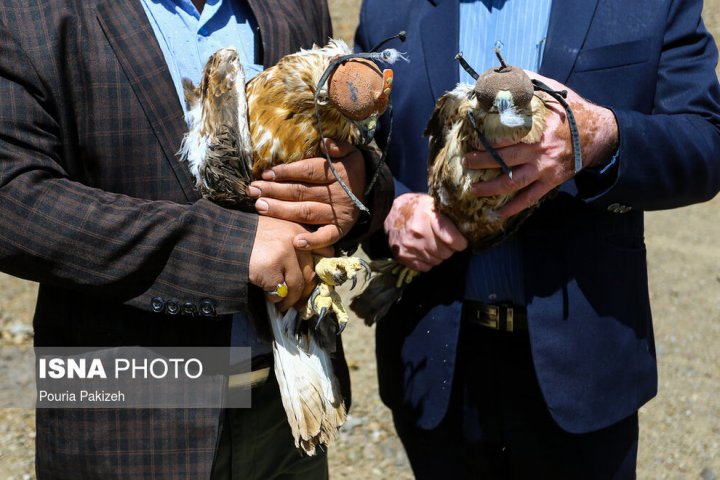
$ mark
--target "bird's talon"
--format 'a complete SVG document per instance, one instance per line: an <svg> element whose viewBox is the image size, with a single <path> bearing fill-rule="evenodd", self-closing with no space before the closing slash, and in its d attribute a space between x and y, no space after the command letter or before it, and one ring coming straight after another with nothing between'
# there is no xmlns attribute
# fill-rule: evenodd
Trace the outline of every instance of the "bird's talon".
<svg viewBox="0 0 720 480"><path fill-rule="evenodd" d="M315 288L309 300L309 305L313 307L313 310L316 303L317 297L319 296L320 292L320 288L318 287L316 288Z"/></svg>
<svg viewBox="0 0 720 480"><path fill-rule="evenodd" d="M358 260L365 272L367 277L371 276L372 272L371 266L370 266L368 262L360 258L358 258Z"/></svg>
<svg viewBox="0 0 720 480"><path fill-rule="evenodd" d="M319 315L316 323L314 327L316 331L318 329L320 324L325 317L325 314L326 316L328 310L327 307L322 307L319 313Z"/></svg>

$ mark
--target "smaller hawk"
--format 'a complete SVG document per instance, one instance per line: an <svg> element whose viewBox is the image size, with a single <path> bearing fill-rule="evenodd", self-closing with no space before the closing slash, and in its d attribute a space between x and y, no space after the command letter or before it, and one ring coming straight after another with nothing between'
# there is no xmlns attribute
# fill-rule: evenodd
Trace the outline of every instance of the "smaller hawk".
<svg viewBox="0 0 720 480"><path fill-rule="evenodd" d="M433 198L436 209L452 220L474 249L488 248L502 241L517 230L523 221L538 205L505 220L497 212L515 196L515 192L487 197L477 197L472 190L472 184L491 180L502 174L512 175L512 172L491 145L495 144L534 143L541 139L549 110L545 104L551 97L558 99L562 94L531 80L524 70L506 64L500 53L495 50L501 65L478 76L458 53L457 60L477 80L474 85L461 83L438 99L435 108L424 133L429 139L428 174L429 193ZM373 261L370 266L376 272L364 292L353 300L350 308L369 324L383 317L394 302L400 298L403 288L419 273L390 259ZM501 168L483 169L468 169L463 164L464 154L476 150L487 150L495 159Z"/></svg>

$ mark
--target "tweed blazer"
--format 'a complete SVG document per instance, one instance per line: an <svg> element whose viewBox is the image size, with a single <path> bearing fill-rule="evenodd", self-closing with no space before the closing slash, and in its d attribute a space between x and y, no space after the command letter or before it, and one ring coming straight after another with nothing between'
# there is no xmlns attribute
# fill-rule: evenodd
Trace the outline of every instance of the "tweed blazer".
<svg viewBox="0 0 720 480"><path fill-rule="evenodd" d="M0 10L0 270L41 283L34 322L37 346L150 345L228 345L230 325L228 314L248 309L248 264L258 216L224 209L199 198L187 167L175 157L185 130L182 110L160 48L139 0L4 0ZM219 430L220 410L37 410L37 478L209 478ZM326 42L332 29L325 0L248 0L258 22L261 43L255 62L271 65L288 52ZM391 196L376 195L375 211L386 211Z"/></svg>

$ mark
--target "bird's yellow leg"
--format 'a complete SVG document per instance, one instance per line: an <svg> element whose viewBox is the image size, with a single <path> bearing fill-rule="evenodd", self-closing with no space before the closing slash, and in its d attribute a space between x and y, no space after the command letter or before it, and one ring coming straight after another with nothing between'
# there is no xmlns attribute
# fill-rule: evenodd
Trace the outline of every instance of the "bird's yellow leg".
<svg viewBox="0 0 720 480"><path fill-rule="evenodd" d="M327 258L315 256L315 271L319 280L318 285L309 299L304 317L309 318L317 314L319 324L329 312L333 312L338 322L339 332L343 331L347 324L349 317L339 294L335 291L335 287L343 284L348 280L352 280L352 288L356 286L358 272L365 271L366 277L370 275L370 267L364 260L354 257L341 257Z"/></svg>
<svg viewBox="0 0 720 480"><path fill-rule="evenodd" d="M419 272L407 267L403 267L399 272L398 279L396 283L396 288L400 288L409 283L421 272Z"/></svg>
<svg viewBox="0 0 720 480"><path fill-rule="evenodd" d="M312 295L308 301L304 318L307 319L317 315L318 319L316 324L316 328L329 312L334 313L338 323L338 333L342 333L348 323L349 317L342 302L342 299L333 286L322 283L319 283Z"/></svg>
<svg viewBox="0 0 720 480"><path fill-rule="evenodd" d="M356 257L331 257L327 258L323 257L315 256L315 271L321 282L328 285L337 286L344 284L348 280L352 280L352 289L356 286L358 272L364 271L367 278L370 274L370 266L363 260Z"/></svg>
<svg viewBox="0 0 720 480"><path fill-rule="evenodd" d="M334 287L323 283L319 283L308 300L306 311L304 317L307 319L317 315L321 318L325 316L329 311L333 310L332 306Z"/></svg>

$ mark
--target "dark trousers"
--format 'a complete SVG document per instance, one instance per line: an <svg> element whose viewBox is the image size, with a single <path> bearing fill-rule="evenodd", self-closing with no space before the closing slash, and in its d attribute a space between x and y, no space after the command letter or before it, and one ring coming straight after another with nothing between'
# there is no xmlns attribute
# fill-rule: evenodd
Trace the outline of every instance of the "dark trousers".
<svg viewBox="0 0 720 480"><path fill-rule="evenodd" d="M583 434L571 434L560 429L552 419L544 402L533 367L527 334L497 332L480 326L468 325L461 332L458 364L449 413L439 427L431 431L420 429L399 411L394 412L395 426L407 452L417 479L459 478L504 479L634 479L638 442L638 422L636 414L600 431Z"/></svg>
<svg viewBox="0 0 720 480"><path fill-rule="evenodd" d="M326 480L328 476L328 465L326 452L321 452L313 457L308 457L300 453L295 449L292 435L282 403L276 379L273 372L264 384L253 389L252 394L252 408L244 409L226 409L223 428L213 469L212 480L267 480L271 479L286 480L294 479L303 480Z"/></svg>

